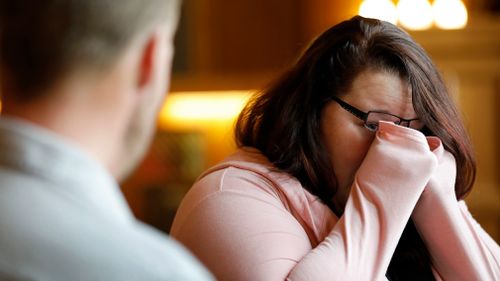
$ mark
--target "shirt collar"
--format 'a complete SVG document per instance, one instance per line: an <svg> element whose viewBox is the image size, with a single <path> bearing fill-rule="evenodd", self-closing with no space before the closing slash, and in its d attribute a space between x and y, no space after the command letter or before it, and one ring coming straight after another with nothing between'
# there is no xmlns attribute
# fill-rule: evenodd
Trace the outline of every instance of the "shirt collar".
<svg viewBox="0 0 500 281"><path fill-rule="evenodd" d="M34 177L39 178L47 182L48 192L65 192L77 197L89 207L104 214L113 216L115 220L130 221L133 217L121 192L115 180L100 163L88 155L74 144L48 130L25 121L9 117L0 116L0 164Z"/></svg>

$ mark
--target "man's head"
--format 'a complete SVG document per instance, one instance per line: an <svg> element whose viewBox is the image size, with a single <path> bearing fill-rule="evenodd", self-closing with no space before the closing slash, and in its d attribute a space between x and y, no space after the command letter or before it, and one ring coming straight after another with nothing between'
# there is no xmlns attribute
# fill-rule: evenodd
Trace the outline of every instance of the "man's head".
<svg viewBox="0 0 500 281"><path fill-rule="evenodd" d="M123 176L141 156L154 129L154 122L168 85L172 51L172 39L178 16L179 0L15 0L0 0L0 92L3 104L3 113L27 119L46 127L80 144L110 169L118 177Z"/></svg>

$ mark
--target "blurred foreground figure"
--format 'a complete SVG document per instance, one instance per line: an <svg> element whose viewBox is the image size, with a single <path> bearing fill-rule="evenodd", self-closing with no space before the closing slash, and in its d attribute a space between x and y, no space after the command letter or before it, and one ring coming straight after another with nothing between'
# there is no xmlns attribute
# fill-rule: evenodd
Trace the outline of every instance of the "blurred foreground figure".
<svg viewBox="0 0 500 281"><path fill-rule="evenodd" d="M45 1L23 0L0 0L0 81L3 112L0 118L0 280L211 280L210 276L197 261L175 242L137 221L129 209L116 182L129 173L141 158L154 132L157 113L167 90L173 49L172 40L177 25L179 2L172 0L49 0Z"/></svg>

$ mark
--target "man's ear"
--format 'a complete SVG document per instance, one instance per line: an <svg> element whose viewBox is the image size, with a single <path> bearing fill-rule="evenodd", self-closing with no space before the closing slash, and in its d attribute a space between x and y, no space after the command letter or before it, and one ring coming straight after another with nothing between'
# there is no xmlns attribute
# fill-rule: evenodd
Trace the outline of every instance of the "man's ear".
<svg viewBox="0 0 500 281"><path fill-rule="evenodd" d="M156 54L158 46L158 39L157 34L153 33L154 34L149 35L142 48L139 59L139 64L137 86L141 88L145 87L154 78L155 64Z"/></svg>

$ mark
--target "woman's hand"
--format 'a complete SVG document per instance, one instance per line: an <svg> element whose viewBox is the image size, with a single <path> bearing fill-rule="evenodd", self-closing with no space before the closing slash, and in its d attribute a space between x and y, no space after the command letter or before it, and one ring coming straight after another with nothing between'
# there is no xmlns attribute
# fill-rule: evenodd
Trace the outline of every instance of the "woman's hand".
<svg viewBox="0 0 500 281"><path fill-rule="evenodd" d="M431 176L412 214L412 219L430 254L433 266L442 280L497 280L500 275L499 264L499 251L498 246L474 220L468 211L463 201L457 202L454 188L456 179L456 162L452 154L445 150L439 139L435 137L428 137L427 140L430 148L438 160L438 165Z"/></svg>
<svg viewBox="0 0 500 281"><path fill-rule="evenodd" d="M435 137L426 137L430 148L438 160L438 165L423 192L421 200L429 196L437 196L441 198L446 198L455 196L456 167L456 162L454 156L449 152L445 150L439 138Z"/></svg>

